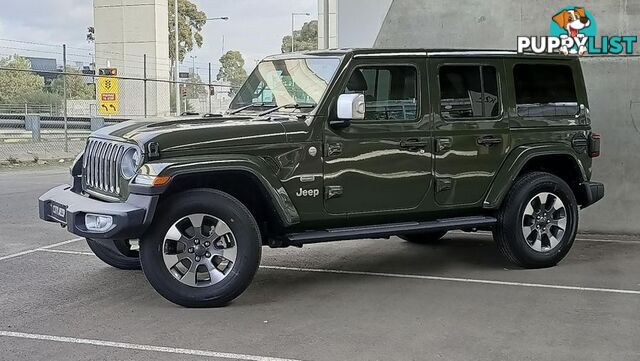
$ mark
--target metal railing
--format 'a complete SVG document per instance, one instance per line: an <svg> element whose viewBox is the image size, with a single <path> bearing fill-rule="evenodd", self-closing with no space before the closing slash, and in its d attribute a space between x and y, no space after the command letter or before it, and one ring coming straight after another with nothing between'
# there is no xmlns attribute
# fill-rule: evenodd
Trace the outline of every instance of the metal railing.
<svg viewBox="0 0 640 361"><path fill-rule="evenodd" d="M62 114L62 107L57 104L35 104L31 103L15 104L6 104L0 103L0 115L17 114L26 115L30 114L34 114L52 116L57 116Z"/></svg>
<svg viewBox="0 0 640 361"><path fill-rule="evenodd" d="M172 89L177 83L169 79L152 79L143 77L113 76L108 77L119 81L119 110L113 115L102 115L99 109L100 103L97 95L96 86L101 76L92 74L80 74L69 71L36 71L29 69L16 69L0 66L0 76L27 73L54 78L65 77L63 94L55 93L44 85L41 91L45 100L54 99L49 103L27 101L23 103L13 102L0 103L0 162L8 159L69 158L81 151L91 130L95 130L95 124L102 124L106 126L131 119L149 117L162 117L174 115L176 101ZM231 86L220 83L191 82L177 82L181 90L180 108L192 113L220 113L225 111L230 101ZM67 87L68 80L72 77L82 78L91 95L80 97ZM215 93L211 95L211 89L216 89Z"/></svg>

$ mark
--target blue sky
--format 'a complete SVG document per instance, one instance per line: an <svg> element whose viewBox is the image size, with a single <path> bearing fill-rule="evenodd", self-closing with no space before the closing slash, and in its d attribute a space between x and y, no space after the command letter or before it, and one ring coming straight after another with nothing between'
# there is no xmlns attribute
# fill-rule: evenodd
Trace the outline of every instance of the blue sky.
<svg viewBox="0 0 640 361"><path fill-rule="evenodd" d="M305 21L317 18L317 0L191 0L211 17L229 16L230 20L225 22L219 21L208 23L203 30L205 45L191 54L197 56L197 67L205 67L207 62L216 62L221 55L223 35L225 39L225 50L238 50L242 52L249 68L253 67L256 61L267 55L280 52L281 37L290 33L291 21L291 12L308 12L312 14L309 18L297 17L297 28ZM89 57L90 45L85 41L86 27L93 25L93 2L89 0L22 0L18 1L3 1L0 17L0 39L8 39L49 44L60 44L65 43L75 48L76 60L82 60ZM22 48L36 49L37 52L27 53L23 55L50 56L59 51L56 47L10 42L0 40L0 56L17 53L23 53ZM188 57L186 62L190 67L191 61Z"/></svg>

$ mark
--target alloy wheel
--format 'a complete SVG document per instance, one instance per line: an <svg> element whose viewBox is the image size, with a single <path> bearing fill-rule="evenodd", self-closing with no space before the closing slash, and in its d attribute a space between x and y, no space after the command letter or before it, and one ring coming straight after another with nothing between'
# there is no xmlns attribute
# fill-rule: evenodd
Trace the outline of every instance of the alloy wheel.
<svg viewBox="0 0 640 361"><path fill-rule="evenodd" d="M186 285L194 287L205 287L213 285L225 279L231 272L235 264L237 255L237 248L235 236L228 225L217 217L207 214L191 214L180 219L171 226L164 237L163 246L163 259L166 267L175 279Z"/></svg>
<svg viewBox="0 0 640 361"><path fill-rule="evenodd" d="M567 224L567 211L563 202L557 195L547 192L541 192L533 197L527 204L522 219L522 232L528 246L537 252L547 252L557 247L563 239Z"/></svg>

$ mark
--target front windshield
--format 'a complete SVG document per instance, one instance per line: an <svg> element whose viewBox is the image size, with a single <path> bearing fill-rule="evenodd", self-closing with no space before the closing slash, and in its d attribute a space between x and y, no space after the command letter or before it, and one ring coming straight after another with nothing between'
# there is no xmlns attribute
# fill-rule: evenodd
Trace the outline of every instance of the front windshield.
<svg viewBox="0 0 640 361"><path fill-rule="evenodd" d="M314 57L282 60L264 61L260 63L244 84L230 106L230 110L239 109L245 107L254 108L288 107L307 112L312 110L318 103L326 90L340 63L340 58Z"/></svg>

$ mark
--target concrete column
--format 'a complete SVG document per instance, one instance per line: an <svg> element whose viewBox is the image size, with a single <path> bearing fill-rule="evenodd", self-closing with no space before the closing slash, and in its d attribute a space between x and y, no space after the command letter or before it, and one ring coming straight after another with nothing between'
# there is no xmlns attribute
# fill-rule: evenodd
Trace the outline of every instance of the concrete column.
<svg viewBox="0 0 640 361"><path fill-rule="evenodd" d="M119 76L144 78L144 67L143 56L147 54L147 78L168 80L170 72L168 33L168 4L166 0L94 0L95 45L96 49L96 68L111 66L117 68ZM143 81L121 80L119 85L120 91L120 116L144 116L144 86ZM147 107L149 115L169 115L170 84L149 81L147 85Z"/></svg>
<svg viewBox="0 0 640 361"><path fill-rule="evenodd" d="M318 0L318 49L327 49L327 42L326 38L328 30L328 48L335 48L339 47L337 38L338 30L337 28L338 24L337 12L338 4L338 0Z"/></svg>

